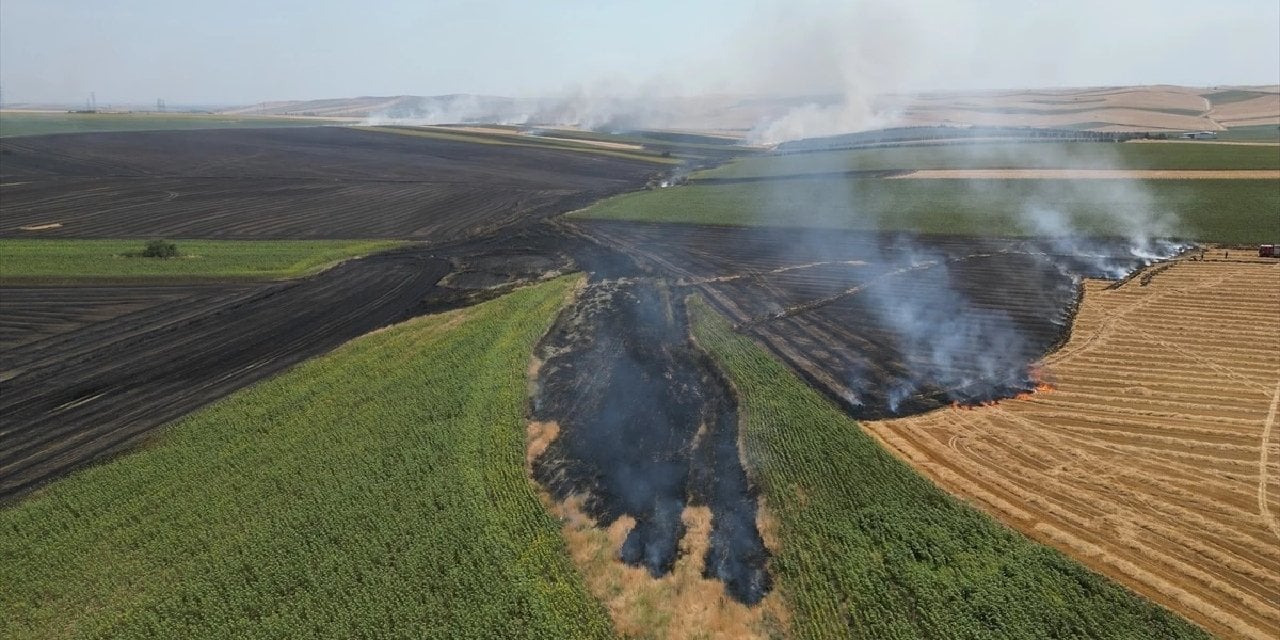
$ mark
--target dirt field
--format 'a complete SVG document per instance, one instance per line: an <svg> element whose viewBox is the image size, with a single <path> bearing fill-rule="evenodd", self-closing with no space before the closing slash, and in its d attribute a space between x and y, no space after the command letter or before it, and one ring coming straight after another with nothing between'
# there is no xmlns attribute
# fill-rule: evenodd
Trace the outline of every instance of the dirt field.
<svg viewBox="0 0 1280 640"><path fill-rule="evenodd" d="M1220 130L1231 125L1280 123L1280 88L1276 86L1202 87L1151 85L1119 87L1087 87L998 91L882 95L875 98L874 107L879 113L894 114L893 126L987 124L1001 126L1068 127L1095 130L1148 131L1163 130ZM655 99L650 103L656 113L664 113L661 126L702 132L721 131L738 135L768 121L781 116L805 101L792 96L767 97L727 94ZM257 105L223 112L229 114L286 114L309 113L328 116L360 116L401 110L412 113L432 98L404 96L389 98L360 98ZM495 114L511 111L510 100L500 98L488 103ZM810 98L818 106L831 104L829 100ZM482 102L494 99L474 97Z"/></svg>
<svg viewBox="0 0 1280 640"><path fill-rule="evenodd" d="M0 183L5 183L0 236L239 238L396 238L438 241L455 240L584 206L599 196L641 186L657 169L650 163L549 149L510 148L331 127L310 127L291 129L71 134L0 140Z"/></svg>
<svg viewBox="0 0 1280 640"><path fill-rule="evenodd" d="M1280 93L1273 92L1269 94L1223 104L1215 104L1210 114L1213 119L1227 126L1238 126L1256 124L1280 124Z"/></svg>
<svg viewBox="0 0 1280 640"><path fill-rule="evenodd" d="M1069 127L1103 131L1222 130L1231 126L1280 122L1280 88L1273 86L1232 88L1228 87L1204 88L1159 85L1151 86L1059 89L903 96L888 96L881 99L879 107L901 113L900 126L950 124L1041 127Z"/></svg>
<svg viewBox="0 0 1280 640"><path fill-rule="evenodd" d="M1280 391L1280 264L1246 261L1181 261L1111 289L1104 282L1090 281L1069 342L1043 362L1043 379L1051 386L1023 398L974 409L945 409L909 418L866 423L866 427L897 453L948 490L972 500L1016 528L1063 551L1225 637L1280 638L1280 426L1276 426Z"/></svg>

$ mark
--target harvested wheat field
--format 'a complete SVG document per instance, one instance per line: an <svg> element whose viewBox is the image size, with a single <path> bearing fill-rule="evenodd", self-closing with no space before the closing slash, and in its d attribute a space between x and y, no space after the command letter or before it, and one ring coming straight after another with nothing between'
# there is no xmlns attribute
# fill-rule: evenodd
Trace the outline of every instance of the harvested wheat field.
<svg viewBox="0 0 1280 640"><path fill-rule="evenodd" d="M1033 395L973 409L945 409L907 418L864 423L878 439L945 488L977 503L1010 525L1069 554L1225 638L1280 638L1280 426L1276 425L1280 388L1280 263L1256 261L1179 261L1110 289L1105 282L1089 281L1069 342L1042 362L1045 385Z"/></svg>
<svg viewBox="0 0 1280 640"><path fill-rule="evenodd" d="M1180 180L1211 179L1280 180L1280 170L1120 170L1096 169L930 169L909 171L887 175L885 179L964 179L971 180L994 179L1057 179L1086 180L1092 179L1107 180Z"/></svg>

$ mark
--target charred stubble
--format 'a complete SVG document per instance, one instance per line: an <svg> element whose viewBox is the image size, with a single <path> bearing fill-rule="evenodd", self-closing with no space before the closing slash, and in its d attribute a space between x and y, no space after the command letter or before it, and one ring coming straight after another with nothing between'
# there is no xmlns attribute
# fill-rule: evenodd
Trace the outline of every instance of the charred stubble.
<svg viewBox="0 0 1280 640"><path fill-rule="evenodd" d="M618 553L621 561L645 568L655 577L667 574L675 563L684 529L680 516L686 507L705 505L712 511L712 532L703 575L723 581L728 594L747 605L759 602L772 586L765 567L769 556L756 526L757 492L742 466L737 447L737 405L727 384L706 356L690 341L682 294L662 282L648 279L595 280L576 304L565 312L540 347L545 360L534 398L533 419L559 422L561 434L533 464L534 475L557 500L584 494L584 508L603 527L627 514L636 521Z"/></svg>

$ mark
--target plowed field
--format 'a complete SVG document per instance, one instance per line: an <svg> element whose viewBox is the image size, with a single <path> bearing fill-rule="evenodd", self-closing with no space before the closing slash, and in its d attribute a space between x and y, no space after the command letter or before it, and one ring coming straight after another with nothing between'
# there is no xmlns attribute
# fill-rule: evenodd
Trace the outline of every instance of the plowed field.
<svg viewBox="0 0 1280 640"><path fill-rule="evenodd" d="M32 237L323 238L397 238L439 241L455 240L583 206L602 195L637 187L662 167L647 162L594 155L565 150L503 147L328 127L283 130L172 131L54 135L0 140L3 211L0 236Z"/></svg>
<svg viewBox="0 0 1280 640"><path fill-rule="evenodd" d="M19 496L67 472L131 448L161 424L367 332L424 313L467 305L566 266L561 250L574 242L545 234L521 235L542 218L581 206L599 196L641 186L654 170L652 163L559 150L501 147L315 126L286 130L172 131L52 135L0 140L0 237L334 238L414 238L433 244L348 262L310 278L257 285L0 287L0 502Z"/></svg>
<svg viewBox="0 0 1280 640"><path fill-rule="evenodd" d="M1045 377L1053 387L1022 398L973 409L944 409L917 416L864 424L885 444L949 491L974 501L1007 522L1225 637L1280 638L1280 426L1276 426L1280 387L1280 264L1258 262L1180 261L1168 268L1117 287L1090 280L1069 342L1044 360Z"/></svg>

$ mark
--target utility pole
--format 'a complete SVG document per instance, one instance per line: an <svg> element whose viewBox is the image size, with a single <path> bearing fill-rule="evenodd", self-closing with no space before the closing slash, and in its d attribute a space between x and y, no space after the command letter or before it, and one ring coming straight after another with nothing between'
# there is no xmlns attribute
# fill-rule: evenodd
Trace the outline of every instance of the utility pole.
<svg viewBox="0 0 1280 640"><path fill-rule="evenodd" d="M156 104L156 108L157 112L162 113L166 113L166 106L164 98L157 98Z"/></svg>
<svg viewBox="0 0 1280 640"><path fill-rule="evenodd" d="M89 110L96 113L97 110L96 105L96 92L91 92L90 97L91 105Z"/></svg>

